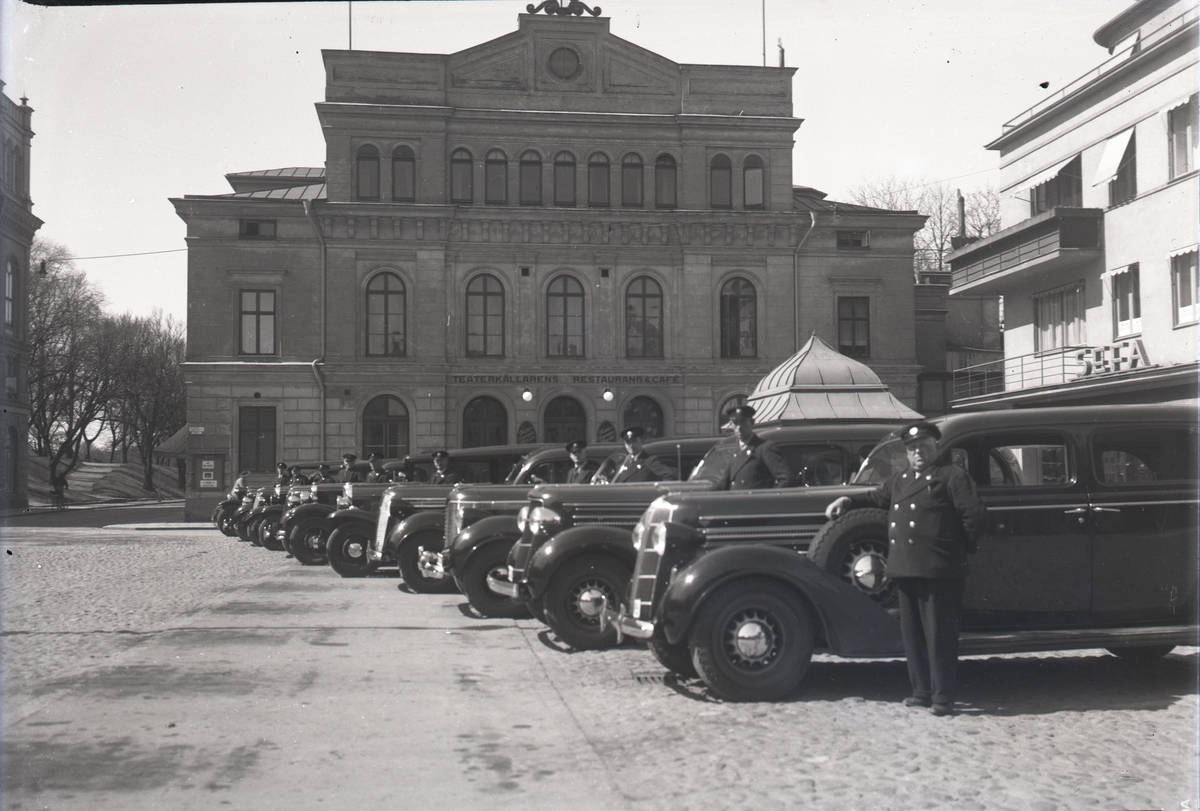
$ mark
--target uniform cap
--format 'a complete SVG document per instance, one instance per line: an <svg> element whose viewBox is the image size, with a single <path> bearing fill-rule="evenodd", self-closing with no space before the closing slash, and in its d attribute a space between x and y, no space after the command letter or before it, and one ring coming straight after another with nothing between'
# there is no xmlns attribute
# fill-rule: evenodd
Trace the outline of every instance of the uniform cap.
<svg viewBox="0 0 1200 811"><path fill-rule="evenodd" d="M578 453L587 447L587 442L583 440L575 440L566 444L565 448L568 453Z"/></svg>
<svg viewBox="0 0 1200 811"><path fill-rule="evenodd" d="M938 441L941 437L941 433L937 426L928 422L918 422L905 427L902 432L902 440L906 443L913 442L926 437L930 437Z"/></svg>
<svg viewBox="0 0 1200 811"><path fill-rule="evenodd" d="M353 453L346 453L342 455L342 460L347 460L356 461L358 457Z"/></svg>
<svg viewBox="0 0 1200 811"><path fill-rule="evenodd" d="M448 458L448 452L445 450L439 450L432 453L432 458L436 459L443 458Z"/></svg>
<svg viewBox="0 0 1200 811"><path fill-rule="evenodd" d="M632 426L623 430L620 435L624 441L629 441L633 439L639 439L644 437L645 431L642 426Z"/></svg>
<svg viewBox="0 0 1200 811"><path fill-rule="evenodd" d="M735 423L751 419L755 416L756 411L752 406L746 405L741 405L728 409L724 414L725 426L731 426Z"/></svg>

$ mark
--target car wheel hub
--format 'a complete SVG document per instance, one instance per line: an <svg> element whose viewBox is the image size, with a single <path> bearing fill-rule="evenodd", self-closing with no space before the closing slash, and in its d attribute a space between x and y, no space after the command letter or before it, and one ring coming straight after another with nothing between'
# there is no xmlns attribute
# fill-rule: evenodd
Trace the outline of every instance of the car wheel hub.
<svg viewBox="0 0 1200 811"><path fill-rule="evenodd" d="M747 610L734 617L727 627L726 646L732 660L743 667L756 668L769 664L777 656L779 640L777 626L766 613L760 610Z"/></svg>
<svg viewBox="0 0 1200 811"><path fill-rule="evenodd" d="M360 542L355 541L347 544L344 548L347 557L356 559L363 557L364 551L364 545Z"/></svg>
<svg viewBox="0 0 1200 811"><path fill-rule="evenodd" d="M612 598L603 584L595 582L584 583L578 590L574 602L576 618L587 624L598 624L605 600L612 602Z"/></svg>

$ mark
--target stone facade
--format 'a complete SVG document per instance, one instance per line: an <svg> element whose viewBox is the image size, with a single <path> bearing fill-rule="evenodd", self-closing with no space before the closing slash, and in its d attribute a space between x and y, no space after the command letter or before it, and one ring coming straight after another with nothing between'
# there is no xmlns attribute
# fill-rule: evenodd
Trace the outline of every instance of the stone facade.
<svg viewBox="0 0 1200 811"><path fill-rule="evenodd" d="M792 69L680 65L611 35L607 19L521 16L518 31L453 55L325 51L326 96L316 107L328 146L324 167L231 174L231 194L172 200L188 229L189 510L198 515L249 459L265 465L264 446L288 461L382 448L387 455L477 444L605 438L634 421L661 435L711 435L722 410L816 333L837 347L839 335L909 406L916 403L912 278L913 234L924 223L921 215L835 203L816 190L792 186ZM249 432L243 421L266 420Z"/></svg>
<svg viewBox="0 0 1200 811"><path fill-rule="evenodd" d="M3 144L3 163L0 169L0 257L5 269L5 294L3 320L0 329L0 365L3 369L4 384L0 394L0 510L28 507L27 486L28 427L29 409L27 374L29 351L26 341L31 243L41 221L33 214L29 186L32 109L24 98L18 105L0 91L0 138Z"/></svg>

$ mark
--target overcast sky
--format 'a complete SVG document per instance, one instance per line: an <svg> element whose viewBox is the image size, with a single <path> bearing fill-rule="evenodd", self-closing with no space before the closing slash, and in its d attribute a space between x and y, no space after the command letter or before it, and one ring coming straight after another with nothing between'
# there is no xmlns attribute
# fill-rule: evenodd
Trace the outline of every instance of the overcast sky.
<svg viewBox="0 0 1200 811"><path fill-rule="evenodd" d="M354 49L449 54L514 31L527 0L436 0L75 7L50 8L0 0L0 75L12 100L27 96L34 111L30 185L35 214L45 221L38 236L64 244L77 258L170 251L151 255L84 259L77 264L106 292L110 310L147 314L155 307L186 319L185 229L167 198L227 192L226 172L323 164L324 146L314 107L325 91L321 49L345 49L352 16ZM994 181L997 155L982 148L1000 133L1001 124L1103 61L1107 55L1090 34L1133 0L765 0L767 64L778 65L777 40L783 39L787 65L795 66L794 115L805 120L796 135L794 182L823 189L836 199L864 180L892 174L973 189ZM764 0L600 0L614 34L680 63L762 65Z"/></svg>

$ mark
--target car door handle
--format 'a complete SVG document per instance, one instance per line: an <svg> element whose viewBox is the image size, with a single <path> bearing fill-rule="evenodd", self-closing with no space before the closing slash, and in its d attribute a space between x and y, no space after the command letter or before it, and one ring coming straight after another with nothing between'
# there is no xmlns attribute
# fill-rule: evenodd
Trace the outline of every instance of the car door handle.
<svg viewBox="0 0 1200 811"><path fill-rule="evenodd" d="M1086 508L1079 507L1071 510L1067 510L1064 514L1080 514L1088 512Z"/></svg>
<svg viewBox="0 0 1200 811"><path fill-rule="evenodd" d="M1122 511L1118 508L1114 508L1097 506L1093 506L1092 510L1096 512L1107 512L1118 513Z"/></svg>

